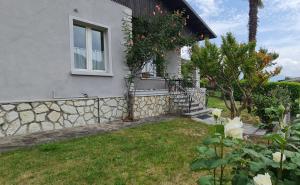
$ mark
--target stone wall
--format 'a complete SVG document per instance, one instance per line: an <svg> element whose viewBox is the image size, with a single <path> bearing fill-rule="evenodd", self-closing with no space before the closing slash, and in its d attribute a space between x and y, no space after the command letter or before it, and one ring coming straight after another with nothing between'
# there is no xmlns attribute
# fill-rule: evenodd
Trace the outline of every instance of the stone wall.
<svg viewBox="0 0 300 185"><path fill-rule="evenodd" d="M198 87L194 88L188 89L189 93L192 95L195 102L199 103L201 107L206 108L205 105L206 107L206 89L204 88L199 88Z"/></svg>
<svg viewBox="0 0 300 185"><path fill-rule="evenodd" d="M0 137L28 134L43 131L55 130L80 126L84 126L92 124L107 123L113 121L125 119L128 114L126 100L122 97L113 97L111 98L91 98L71 99L46 101L28 102L4 104L0 104ZM164 94L140 95L135 97L135 103L133 107L134 111L134 119L140 119L158 116L176 112L177 110L167 93L162 93ZM193 91L195 100L205 106L205 89L197 89Z"/></svg>
<svg viewBox="0 0 300 185"><path fill-rule="evenodd" d="M53 130L87 125L99 123L106 123L112 121L123 119L127 114L127 110L126 101L122 98L114 97L116 98L92 98L82 99L62 100L50 101L30 102L20 103L0 104L0 137L18 135L22 135L35 132ZM97 109L99 105L100 109Z"/></svg>
<svg viewBox="0 0 300 185"><path fill-rule="evenodd" d="M134 108L134 119L140 119L149 117L153 117L168 114L170 111L170 97L167 95L157 95L153 96L136 96L135 98L134 105L133 110Z"/></svg>
<svg viewBox="0 0 300 185"><path fill-rule="evenodd" d="M125 99L126 98L120 97L118 98L106 98L100 99L99 103L100 109L99 113L100 119L100 123L107 123L112 121L121 120L127 117L128 113L127 108L127 103Z"/></svg>

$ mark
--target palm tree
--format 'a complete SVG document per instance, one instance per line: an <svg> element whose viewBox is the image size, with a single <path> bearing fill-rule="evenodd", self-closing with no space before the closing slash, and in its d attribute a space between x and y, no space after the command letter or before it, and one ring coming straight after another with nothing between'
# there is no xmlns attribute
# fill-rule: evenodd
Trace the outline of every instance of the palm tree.
<svg viewBox="0 0 300 185"><path fill-rule="evenodd" d="M255 42L256 40L257 31L258 23L258 9L264 7L263 2L263 0L249 0L249 42Z"/></svg>

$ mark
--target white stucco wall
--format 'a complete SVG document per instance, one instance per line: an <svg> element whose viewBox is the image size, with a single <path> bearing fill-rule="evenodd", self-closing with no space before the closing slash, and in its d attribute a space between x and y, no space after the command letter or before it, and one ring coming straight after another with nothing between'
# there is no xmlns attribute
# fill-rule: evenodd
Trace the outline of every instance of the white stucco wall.
<svg viewBox="0 0 300 185"><path fill-rule="evenodd" d="M124 36L122 30L122 19L129 10L125 7L113 2L109 0L0 0L0 22L1 26L0 33L0 102L6 102L24 100L53 99L53 92L56 98L64 98L81 97L83 92L91 96L107 97L122 96L125 90L124 77L128 68L124 64L124 49L122 45ZM69 16L74 16L79 18L109 26L111 30L111 50L113 77L89 76L79 76L71 75L70 33L69 20ZM75 8L79 12L74 12Z"/></svg>

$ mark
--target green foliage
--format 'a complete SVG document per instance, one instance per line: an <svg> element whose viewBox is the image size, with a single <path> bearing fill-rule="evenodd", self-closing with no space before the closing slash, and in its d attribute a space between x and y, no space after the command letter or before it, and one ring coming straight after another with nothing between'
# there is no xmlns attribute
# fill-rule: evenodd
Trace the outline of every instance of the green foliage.
<svg viewBox="0 0 300 185"><path fill-rule="evenodd" d="M261 120L264 124L267 129L272 130L275 125L271 123L274 122L282 122L285 113L289 112L291 105L290 101L291 103L290 93L288 89L281 87L276 86L273 90L272 88L267 94L255 94L253 99L254 101L255 109L254 111L256 115L260 117Z"/></svg>
<svg viewBox="0 0 300 185"><path fill-rule="evenodd" d="M183 61L182 65L181 66L181 70L182 74L183 82L187 87L192 87L193 85L193 75L195 68L194 64L192 62L188 61Z"/></svg>
<svg viewBox="0 0 300 185"><path fill-rule="evenodd" d="M157 66L158 72L161 76L165 74L165 67L166 63L165 56L167 52L180 48L187 45L192 45L196 40L191 36L184 35L187 17L184 16L184 12L177 11L172 13L162 11L159 5L156 5L153 16L148 16L133 18L131 16L123 18L123 31L125 36L124 38L125 42L124 44L126 57L125 61L131 73L125 78L126 82L127 92L126 97L128 109L128 119L133 119L133 109L134 99L131 94L130 90L135 79L141 72L143 68L149 61L154 60Z"/></svg>
<svg viewBox="0 0 300 185"><path fill-rule="evenodd" d="M192 78L193 74L195 68L192 62L188 61L182 60L181 70L183 78Z"/></svg>
<svg viewBox="0 0 300 185"><path fill-rule="evenodd" d="M276 75L281 71L281 67L277 67L273 70L266 70L277 63L273 61L278 58L278 54L270 52L266 49L260 49L259 51L255 51L256 43L239 43L230 32L227 35L222 37L222 42L221 47L211 43L207 40L205 41L204 46L199 46L197 45L192 48L193 51L191 60L200 68L201 74L204 78L216 83L217 88L222 92L225 104L231 113L231 117L239 116L244 109L249 108L250 111L252 104L252 99L253 91L264 83L268 81L268 79ZM234 103L238 100L242 101L240 107ZM243 77L243 81L241 81L241 77Z"/></svg>
<svg viewBox="0 0 300 185"><path fill-rule="evenodd" d="M279 106L277 105L282 104L286 107L289 107L290 110L292 115L294 116L300 112L299 106L300 92L300 83L294 82L270 82L261 85L254 89L253 94L253 99L255 110L255 114L259 116L261 119L263 123L270 123L271 121L265 113L265 109L273 106L274 107ZM236 100L241 100L243 99L243 95L240 89L236 86L234 86L234 95ZM244 80L239 83L244 87L246 82ZM278 91L277 93L274 91ZM273 94L275 93L276 95Z"/></svg>
<svg viewBox="0 0 300 185"><path fill-rule="evenodd" d="M208 40L205 41L204 46L198 47L200 46L196 45L192 48L192 55L191 59L196 66L198 66L201 72L202 76L211 81L216 82L217 87L221 90L224 95L230 99L230 104L226 104L226 106L231 112L231 116L232 118L239 115L244 108L245 110L245 102L243 102L243 105L239 107L234 103L235 101L233 96L234 90L233 86L239 83L241 74L246 74L250 73L251 69L255 64L255 52L254 54L255 44L253 43L246 44L244 43L238 43L234 37L231 33L227 33L227 35L222 37L222 44L220 48L215 44L210 43ZM244 93L244 89L241 89Z"/></svg>
<svg viewBox="0 0 300 185"><path fill-rule="evenodd" d="M225 184L229 180L225 178L224 170L227 166L233 163L240 157L230 152L225 152L229 149L234 148L239 148L241 145L241 140L237 139L234 139L230 137L226 137L225 127L221 118L215 117L216 121L221 124L214 125L210 129L210 135L202 141L202 145L197 148L198 153L198 157L192 162L191 166L191 170L196 171L201 171L203 170L212 171L213 176L208 176L200 177L198 183L201 185L203 184L214 185L219 181L220 185ZM220 170L220 174L217 174L218 167Z"/></svg>
<svg viewBox="0 0 300 185"><path fill-rule="evenodd" d="M206 88L208 88L209 81L206 79L201 79L200 82L200 86Z"/></svg>
<svg viewBox="0 0 300 185"><path fill-rule="evenodd" d="M160 58L159 62L163 62L163 60L167 51L174 50L183 46L187 45L191 45L196 41L193 37L185 35L184 32L187 17L184 16L184 12L177 11L173 13L163 12L159 6L157 5L153 16L141 17L131 19L131 18L124 19L123 25L123 29L125 34L126 62L133 76L135 76L143 67L148 61L154 58Z"/></svg>
<svg viewBox="0 0 300 185"><path fill-rule="evenodd" d="M197 148L199 155L193 162L191 165L191 169L195 171L200 171L205 170L210 171L211 176L204 176L199 179L198 183L201 184L216 185L217 183L224 184L230 181L232 185L250 185L254 184L254 177L260 174L268 173L272 178L273 184L287 185L292 184L296 185L300 183L300 155L299 151L300 131L300 120L296 120L291 126L284 126L279 130L264 137L270 144L255 144L251 141L249 142L242 140L224 137L224 134L226 130L226 125L214 125L211 129L211 135L202 141L202 145ZM230 166L230 175L228 174L222 177L223 171L227 166ZM284 110L283 106L278 108L279 114L283 114ZM221 178L215 178L220 175L215 169L220 168Z"/></svg>
<svg viewBox="0 0 300 185"><path fill-rule="evenodd" d="M201 185L213 185L213 176L205 176L201 177L198 181L198 184Z"/></svg>

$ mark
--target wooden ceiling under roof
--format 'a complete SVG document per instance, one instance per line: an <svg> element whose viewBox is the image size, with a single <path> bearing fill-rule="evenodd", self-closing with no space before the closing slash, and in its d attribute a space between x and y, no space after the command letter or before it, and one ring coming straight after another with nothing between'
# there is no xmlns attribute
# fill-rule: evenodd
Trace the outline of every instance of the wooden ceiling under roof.
<svg viewBox="0 0 300 185"><path fill-rule="evenodd" d="M184 10L189 17L188 21L187 22L187 28L194 34L199 36L203 35L205 37L212 38L216 38L216 35L214 33L202 19L185 0L111 0L130 8L131 8L133 12L133 16L136 17L152 14L154 10L156 5L159 5L166 11L172 12L178 10ZM201 40L203 39L198 39Z"/></svg>

